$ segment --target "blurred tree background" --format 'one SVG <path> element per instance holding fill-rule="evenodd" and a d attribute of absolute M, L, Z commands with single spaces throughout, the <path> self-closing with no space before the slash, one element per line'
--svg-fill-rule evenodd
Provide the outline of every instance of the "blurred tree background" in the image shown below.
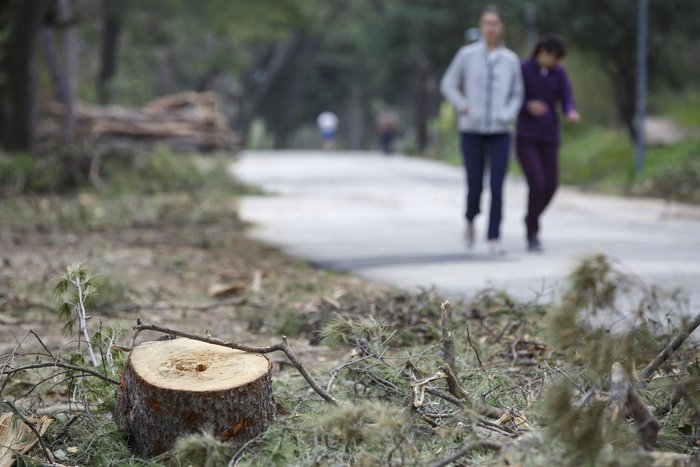
<path fill-rule="evenodd" d="M 213 90 L 219 95 L 220 107 L 245 148 L 317 148 L 315 118 L 322 110 L 333 110 L 340 118 L 340 148 L 363 149 L 375 147 L 374 120 L 379 111 L 392 108 L 401 116 L 399 150 L 448 159 L 458 159 L 454 115 L 438 94 L 438 81 L 452 57 L 465 42 L 465 30 L 476 25 L 485 1 L 463 0 L 188 0 L 6 0 L 0 4 L 0 123 L 2 146 L 33 152 L 37 139 L 37 129 L 47 102 L 59 101 L 68 107 L 60 131 L 65 140 L 71 139 L 71 107 L 76 100 L 91 103 L 139 106 L 159 96 L 190 90 Z M 571 50 L 566 59 L 585 125 L 566 134 L 567 144 L 586 140 L 595 145 L 586 154 L 565 148 L 564 157 L 578 158 L 578 164 L 609 170 L 606 160 L 612 153 L 631 162 L 631 145 L 623 133 L 634 131 L 635 56 L 637 0 L 528 0 L 503 0 L 498 2 L 507 17 L 506 44 L 525 58 L 537 33 L 556 32 L 564 36 Z M 695 0 L 650 0 L 650 113 L 668 117 L 689 135 L 700 126 L 700 65 L 693 47 L 700 35 L 700 3 Z M 686 152 L 698 152 L 697 138 Z M 600 173 L 591 168 L 589 177 L 600 180 Z M 564 181 L 573 181 L 564 168 Z"/>

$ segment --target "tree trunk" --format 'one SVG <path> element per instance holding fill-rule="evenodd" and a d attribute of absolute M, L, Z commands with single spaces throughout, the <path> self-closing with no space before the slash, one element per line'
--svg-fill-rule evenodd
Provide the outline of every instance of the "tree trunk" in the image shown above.
<path fill-rule="evenodd" d="M 104 10 L 102 33 L 102 46 L 100 70 L 97 83 L 97 90 L 98 102 L 102 105 L 106 105 L 110 103 L 111 99 L 111 83 L 117 72 L 118 54 L 118 47 L 121 31 L 121 21 L 117 8 L 119 7 L 117 0 L 104 0 L 103 6 Z"/>
<path fill-rule="evenodd" d="M 365 129 L 368 123 L 363 111 L 362 92 L 361 85 L 354 81 L 350 86 L 349 96 L 345 122 L 340 122 L 343 127 L 347 143 L 347 148 L 353 150 L 358 150 L 363 149 L 364 142 L 366 137 Z"/>
<path fill-rule="evenodd" d="M 432 88 L 433 83 L 432 74 L 432 67 L 425 57 L 417 60 L 415 73 L 415 82 L 413 96 L 413 122 L 416 144 L 419 151 L 423 153 L 429 144 L 428 121 L 430 113 Z"/>
<path fill-rule="evenodd" d="M 73 133 L 74 119 L 74 109 L 75 91 L 77 76 L 77 39 L 75 29 L 71 22 L 73 18 L 73 12 L 71 0 L 59 0 L 57 4 L 59 27 L 63 32 L 62 36 L 63 64 L 56 48 L 53 32 L 48 26 L 42 27 L 40 36 L 57 99 L 63 106 L 61 125 L 61 139 L 65 142 L 71 139 Z"/>
<path fill-rule="evenodd" d="M 244 442 L 263 433 L 274 418 L 276 407 L 272 397 L 270 370 L 272 365 L 264 355 L 248 353 L 190 339 L 179 338 L 170 340 L 146 342 L 134 348 L 125 367 L 117 398 L 115 417 L 116 422 L 127 434 L 129 444 L 134 452 L 142 456 L 151 457 L 165 452 L 173 447 L 178 437 L 205 429 L 210 430 L 216 438 L 222 441 L 234 440 Z"/>
<path fill-rule="evenodd" d="M 78 45 L 76 29 L 74 25 L 74 6 L 72 0 L 59 0 L 58 4 L 59 20 L 65 26 L 62 43 L 63 47 L 65 86 L 66 98 L 63 103 L 66 108 L 66 112 L 62 125 L 62 137 L 64 141 L 70 140 L 73 134 L 74 120 L 74 106 L 77 83 L 78 53 Z"/>
<path fill-rule="evenodd" d="M 300 37 L 299 33 L 294 33 L 290 38 L 276 45 L 262 75 L 263 79 L 251 97 L 249 98 L 248 94 L 249 90 L 244 91 L 242 98 L 241 104 L 234 128 L 239 133 L 242 147 L 245 147 L 252 122 L 258 114 L 263 103 L 280 72 L 289 59 L 293 54 L 300 41 Z M 245 102 L 249 102 L 248 106 Z"/>
<path fill-rule="evenodd" d="M 308 80 L 309 70 L 309 64 L 315 51 L 317 40 L 314 36 L 306 36 L 303 40 L 298 57 L 294 61 L 293 75 L 289 86 L 289 90 L 285 96 L 284 107 L 280 109 L 280 115 L 279 124 L 274 135 L 274 149 L 286 149 L 288 146 L 289 137 L 296 117 L 302 101 Z"/>
<path fill-rule="evenodd" d="M 12 27 L 9 45 L 9 69 L 10 111 L 8 139 L 8 148 L 32 152 L 35 147 L 37 111 L 36 92 L 36 74 L 35 57 L 36 41 L 51 0 L 20 1 Z"/>

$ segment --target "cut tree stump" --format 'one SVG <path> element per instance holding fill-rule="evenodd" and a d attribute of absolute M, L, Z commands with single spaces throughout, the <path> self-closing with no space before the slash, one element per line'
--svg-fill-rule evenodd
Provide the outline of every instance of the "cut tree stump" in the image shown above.
<path fill-rule="evenodd" d="M 207 429 L 220 441 L 246 441 L 264 432 L 273 419 L 276 410 L 271 387 L 271 362 L 262 354 L 249 353 L 185 338 L 147 342 L 134 347 L 126 365 L 118 392 L 115 419 L 119 427 L 125 431 L 132 450 L 139 455 L 151 457 L 171 449 L 179 436 Z"/>

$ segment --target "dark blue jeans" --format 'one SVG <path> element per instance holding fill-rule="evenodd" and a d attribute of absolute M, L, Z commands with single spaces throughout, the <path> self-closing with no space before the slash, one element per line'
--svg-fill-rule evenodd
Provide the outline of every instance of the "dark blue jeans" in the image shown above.
<path fill-rule="evenodd" d="M 494 134 L 486 134 L 461 132 L 461 148 L 467 176 L 466 218 L 471 221 L 480 213 L 480 202 L 483 189 L 484 170 L 488 159 L 490 167 L 490 179 L 491 201 L 487 239 L 500 239 L 500 227 L 502 216 L 503 192 L 503 185 L 506 175 L 509 158 L 510 137 L 508 133 Z"/>

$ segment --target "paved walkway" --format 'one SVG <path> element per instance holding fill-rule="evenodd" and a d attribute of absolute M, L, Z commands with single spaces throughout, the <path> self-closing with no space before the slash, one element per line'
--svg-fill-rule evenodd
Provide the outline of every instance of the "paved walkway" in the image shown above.
<path fill-rule="evenodd" d="M 486 215 L 479 216 L 476 223 L 480 241 L 473 250 L 467 250 L 463 241 L 464 182 L 462 169 L 437 162 L 400 156 L 385 156 L 374 153 L 288 151 L 284 152 L 248 152 L 231 168 L 236 176 L 248 183 L 259 186 L 271 195 L 246 197 L 241 203 L 241 216 L 255 225 L 251 233 L 257 238 L 281 247 L 284 251 L 322 267 L 350 272 L 412 290 L 433 286 L 452 298 L 469 298 L 472 293 L 487 286 L 503 288 L 517 296 L 530 299 L 541 292 L 550 299 L 580 257 L 602 251 L 646 281 L 666 286 L 683 286 L 691 297 L 691 311 L 700 311 L 700 208 L 667 205 L 661 201 L 630 199 L 586 194 L 570 189 L 561 189 L 543 220 L 542 240 L 547 251 L 543 254 L 525 253 L 523 223 L 526 189 L 522 181 L 510 178 L 506 188 L 506 203 L 502 236 L 508 255 L 498 258 L 490 257 L 484 238 Z M 488 195 L 482 200 L 482 208 L 488 208 Z"/>

